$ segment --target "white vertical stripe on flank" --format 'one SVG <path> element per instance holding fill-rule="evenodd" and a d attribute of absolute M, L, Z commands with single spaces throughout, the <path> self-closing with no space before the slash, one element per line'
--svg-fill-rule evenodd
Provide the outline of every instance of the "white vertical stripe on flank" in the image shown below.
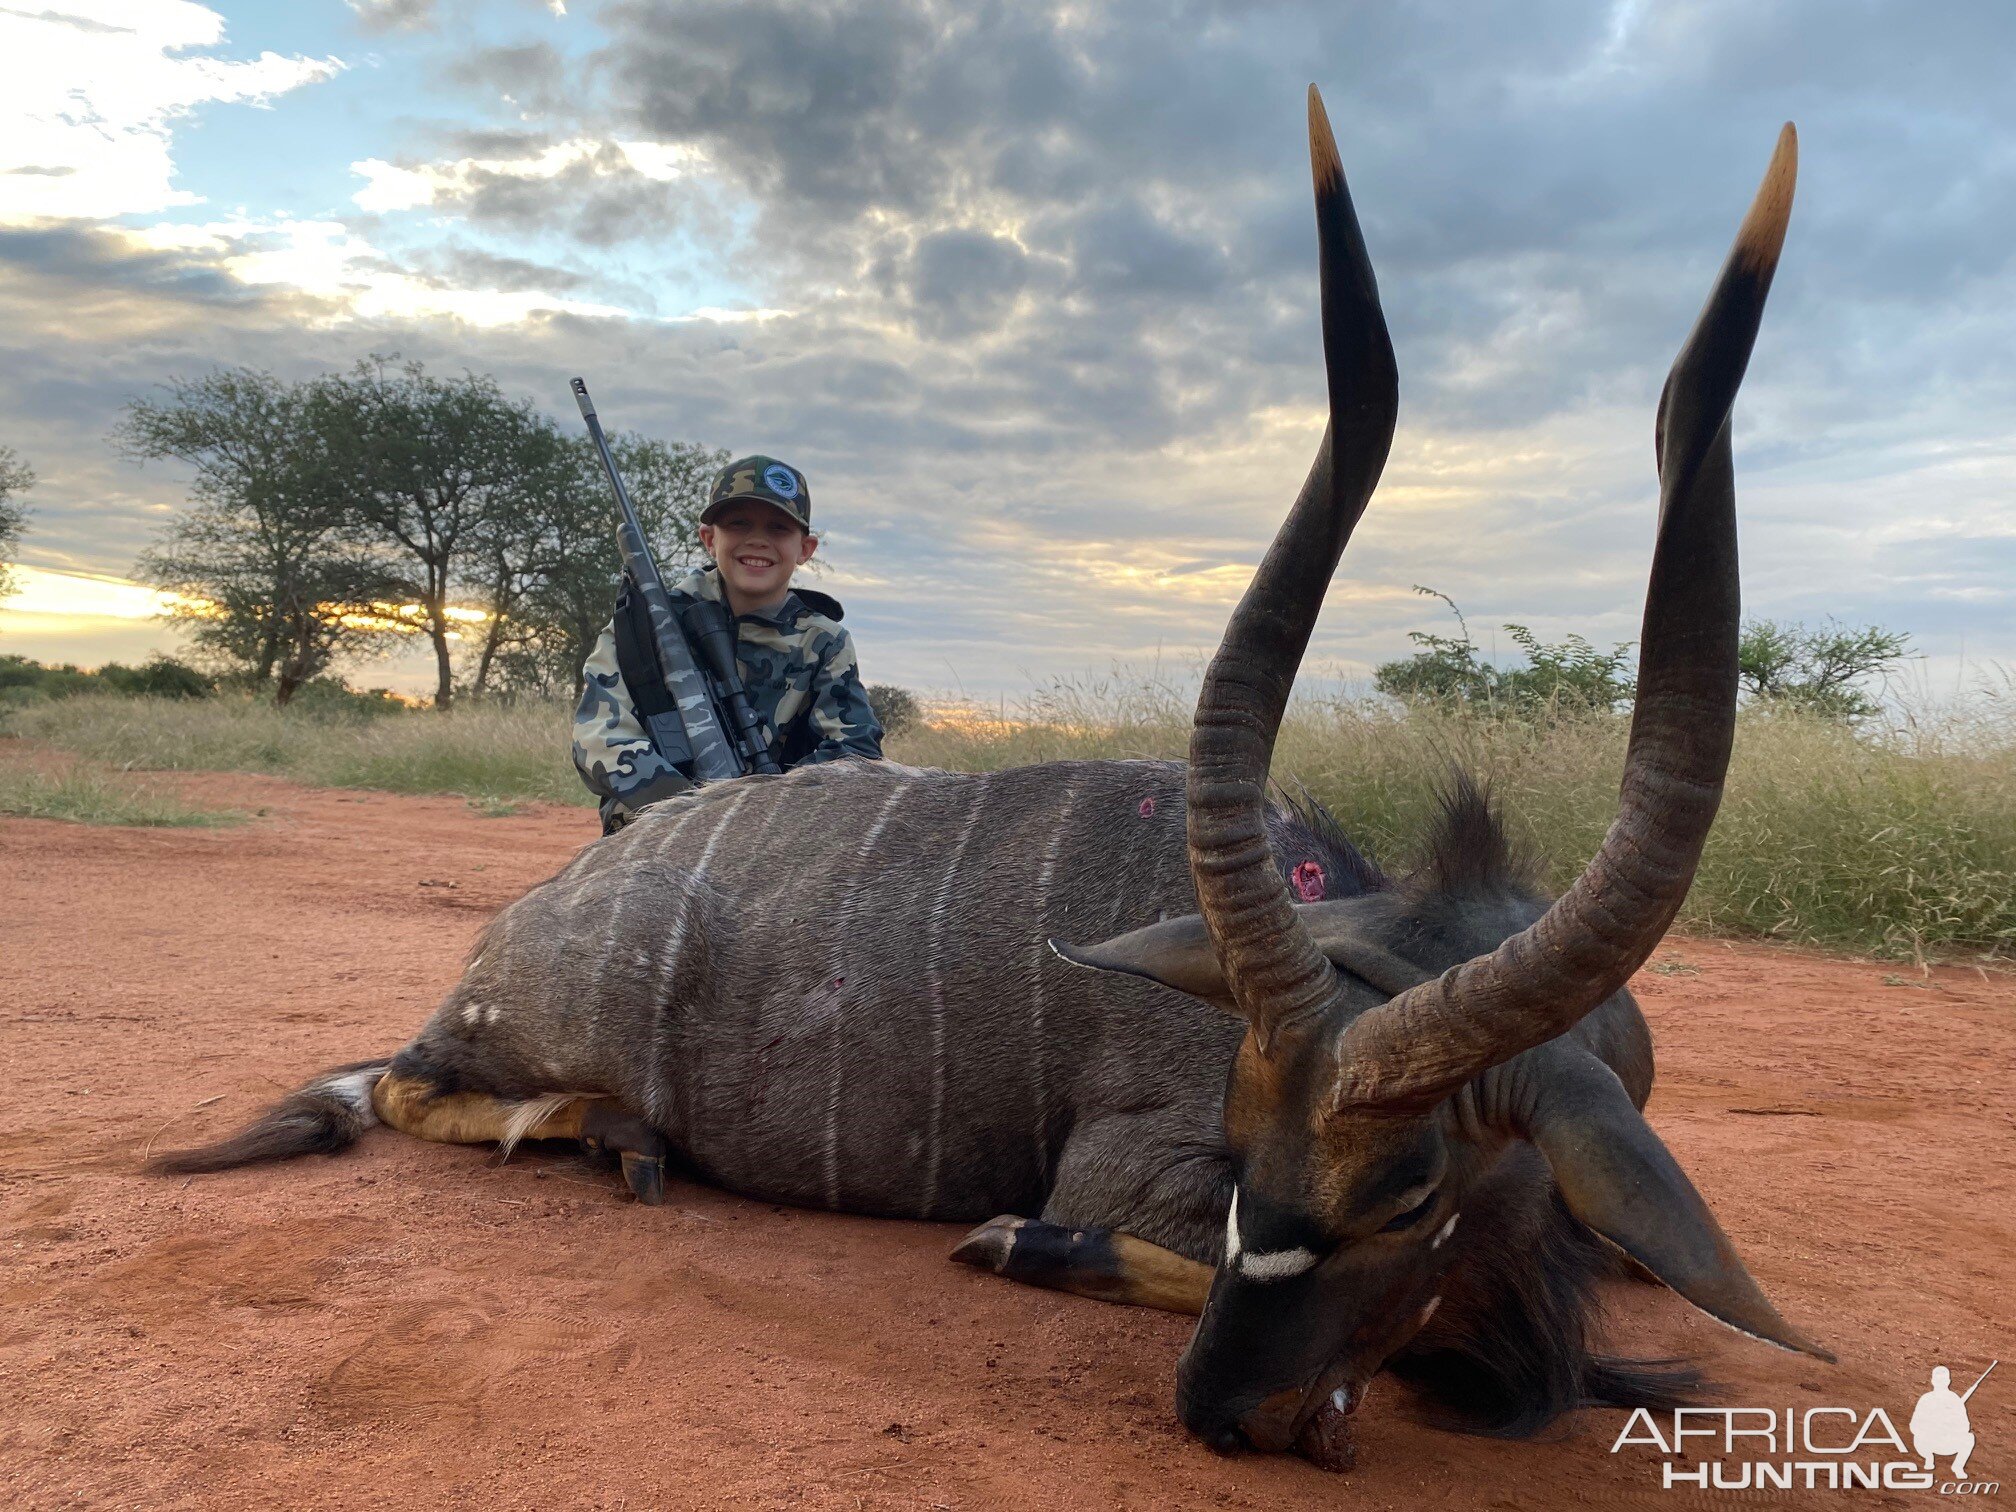
<path fill-rule="evenodd" d="M 691 870 L 695 881 L 704 880 L 704 870 L 717 844 L 732 824 L 734 815 L 748 798 L 750 790 L 746 785 L 743 790 L 721 805 L 723 812 L 721 818 Z"/>
<path fill-rule="evenodd" d="M 627 891 L 618 894 L 608 909 L 607 924 L 601 934 L 596 956 L 594 980 L 590 995 L 595 1008 L 598 1012 L 608 1002 L 608 983 L 612 969 L 618 964 L 618 941 L 624 932 L 626 905 L 634 895 Z"/>
<path fill-rule="evenodd" d="M 676 818 L 671 818 L 666 824 L 666 831 L 660 840 L 660 844 L 672 841 L 677 833 L 692 817 L 699 807 L 696 803 L 688 802 Z"/>
<path fill-rule="evenodd" d="M 733 797 L 713 805 L 721 810 L 720 820 L 688 872 L 688 878 L 679 891 L 679 905 L 655 967 L 654 976 L 657 997 L 654 1036 L 654 1070 L 669 1072 L 669 1062 L 676 1057 L 682 1076 L 680 1110 L 691 1110 L 697 1071 L 690 1054 L 676 1054 L 672 1042 L 676 1034 L 668 993 L 678 968 L 680 953 L 695 909 L 703 905 L 695 896 L 695 885 L 704 882 L 703 873 L 716 845 L 731 825 L 735 813 L 747 799 L 753 787 L 745 784 Z M 647 1079 L 647 1110 L 661 1128 L 668 1127 L 671 1110 L 664 1105 L 663 1088 L 655 1079 Z M 707 804 L 698 799 L 688 801 L 685 811 L 669 821 L 660 843 L 670 840 Z"/>
<path fill-rule="evenodd" d="M 778 815 L 788 805 L 783 801 L 772 801 L 756 827 L 750 831 L 748 838 L 749 848 L 753 850 L 760 846 Z M 753 790 L 760 789 L 775 795 L 782 784 L 767 781 L 744 785 Z M 810 768 L 798 768 L 801 772 Z"/>
<path fill-rule="evenodd" d="M 825 1203 L 830 1210 L 838 1210 L 840 1203 L 838 1128 L 844 1079 L 841 1046 L 842 1014 L 837 1003 L 831 1017 L 831 1073 L 827 1102 L 823 1168 Z M 912 784 L 906 779 L 899 779 L 861 843 L 859 854 L 861 865 L 856 868 L 848 890 L 839 901 L 843 911 L 849 907 L 863 875 L 872 861 L 874 847 L 897 803 Z"/>
<path fill-rule="evenodd" d="M 656 970 L 657 996 L 659 1007 L 664 1005 L 672 977 L 676 973 L 692 906 L 691 886 L 682 886 L 677 889 L 678 906 L 672 918 L 670 930 L 661 944 Z"/>
<path fill-rule="evenodd" d="M 1045 848 L 1037 874 L 1032 912 L 1039 925 L 1035 944 L 1036 966 L 1032 979 L 1030 1011 L 1032 1042 L 1031 1066 L 1034 1088 L 1036 1145 L 1039 1177 L 1047 1177 L 1049 1153 L 1047 1128 L 1048 1106 L 1047 1062 L 1045 1052 L 1044 984 L 1050 929 L 1047 917 L 1048 898 L 1062 840 L 1077 795 L 1074 789 L 1066 794 L 1066 801 Z"/>
<path fill-rule="evenodd" d="M 933 1086 L 928 1138 L 930 1147 L 926 1194 L 921 1216 L 929 1216 L 935 1211 L 941 1176 L 943 1145 L 942 1123 L 946 1081 L 944 1058 L 945 1050 L 944 1000 L 940 959 L 949 904 L 955 886 L 960 861 L 985 805 L 984 792 L 976 792 L 970 803 L 969 817 L 951 852 L 947 872 L 931 910 L 927 964 L 927 989 L 931 1022 Z M 983 790 L 989 780 L 983 775 L 975 786 Z"/>
<path fill-rule="evenodd" d="M 675 1062 L 682 1082 L 679 1106 L 682 1111 L 691 1108 L 694 1071 L 690 1055 L 679 1054 L 675 1045 L 677 1034 L 674 1008 L 670 996 L 694 903 L 690 886 L 680 886 L 669 934 L 662 945 L 654 976 L 651 1073 L 644 1078 L 646 1111 L 660 1130 L 672 1130 L 672 1109 L 666 1104 Z"/>
<path fill-rule="evenodd" d="M 914 781 L 906 778 L 898 780 L 877 817 L 864 836 L 859 851 L 860 866 L 856 870 L 852 881 L 857 887 L 872 860 L 873 848 L 892 814 L 897 801 L 914 785 Z M 852 887 L 843 901 L 843 906 L 852 903 Z"/>

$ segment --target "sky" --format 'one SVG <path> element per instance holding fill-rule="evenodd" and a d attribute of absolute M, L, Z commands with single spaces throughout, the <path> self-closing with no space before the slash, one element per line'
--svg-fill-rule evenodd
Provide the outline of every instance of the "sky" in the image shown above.
<path fill-rule="evenodd" d="M 1506 620 L 1602 643 L 1635 639 L 1654 518 L 1652 419 L 1658 391 L 1787 118 L 1801 130 L 1800 200 L 1735 426 L 1746 610 L 1774 618 L 1877 623 L 1912 633 L 1935 685 L 2016 655 L 2016 7 L 1843 0 L 1477 4 L 767 0 L 0 0 L 0 366 L 0 437 L 36 469 L 22 596 L 0 603 L 0 651 L 92 664 L 173 644 L 126 575 L 186 495 L 176 468 L 124 459 L 107 438 L 127 401 L 220 364 L 304 377 L 380 351 L 486 373 L 571 420 L 566 379 L 583 373 L 611 424 L 790 460 L 809 476 L 828 569 L 869 680 L 994 700 L 1058 678 L 1195 670 L 1299 485 L 1324 423 L 1303 89 L 1323 89 L 1378 276 L 1401 368 L 1401 425 L 1383 483 L 1340 570 L 1311 651 L 1311 673 L 1351 681 L 1450 621 L 1414 584 L 1451 594 L 1487 646 Z M 359 680 L 419 688 L 430 675 L 417 656 L 359 670 Z"/>

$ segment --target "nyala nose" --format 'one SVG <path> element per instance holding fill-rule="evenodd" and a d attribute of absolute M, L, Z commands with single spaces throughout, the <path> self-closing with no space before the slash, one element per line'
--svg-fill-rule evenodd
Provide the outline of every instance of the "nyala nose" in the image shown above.
<path fill-rule="evenodd" d="M 1273 1393 L 1241 1416 L 1239 1426 L 1243 1438 L 1263 1452 L 1284 1453 L 1293 1443 L 1296 1420 L 1300 1413 L 1303 1396 L 1301 1390 L 1290 1388 Z"/>
<path fill-rule="evenodd" d="M 1199 1436 L 1209 1449 L 1221 1455 L 1229 1456 L 1239 1453 L 1248 1446 L 1244 1436 L 1236 1426 L 1226 1425 L 1212 1434 Z"/>
<path fill-rule="evenodd" d="M 1221 1455 L 1234 1455 L 1250 1447 L 1235 1415 L 1217 1409 L 1201 1410 L 1192 1405 L 1179 1402 L 1179 1416 L 1188 1430 L 1211 1450 Z"/>
<path fill-rule="evenodd" d="M 1176 1406 L 1179 1418 L 1187 1430 L 1217 1454 L 1234 1454 L 1246 1447 L 1246 1440 L 1239 1427 L 1237 1412 L 1229 1409 L 1223 1401 L 1200 1392 L 1179 1377 Z"/>

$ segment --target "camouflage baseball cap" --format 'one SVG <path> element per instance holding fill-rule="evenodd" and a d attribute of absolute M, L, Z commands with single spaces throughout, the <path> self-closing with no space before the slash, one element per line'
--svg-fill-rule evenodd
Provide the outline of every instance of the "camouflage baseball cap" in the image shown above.
<path fill-rule="evenodd" d="M 810 504 L 809 487 L 803 474 L 787 464 L 765 455 L 751 455 L 731 463 L 717 477 L 700 521 L 709 523 L 728 505 L 746 500 L 768 503 L 786 512 L 804 529 L 810 530 Z"/>

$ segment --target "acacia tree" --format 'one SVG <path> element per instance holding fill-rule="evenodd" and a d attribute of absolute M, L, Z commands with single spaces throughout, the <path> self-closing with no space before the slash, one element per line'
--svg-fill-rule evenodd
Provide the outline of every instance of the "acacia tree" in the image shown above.
<path fill-rule="evenodd" d="M 576 468 L 571 445 L 550 418 L 531 414 L 515 449 L 516 469 L 471 524 L 468 574 L 487 613 L 469 692 L 479 698 L 492 690 L 501 657 L 523 637 L 526 599 L 550 568 L 558 537 L 563 540 Z"/>
<path fill-rule="evenodd" d="M 174 613 L 217 658 L 279 685 L 279 702 L 340 655 L 388 643 L 394 630 L 425 632 L 436 654 L 436 708 L 450 708 L 457 670 L 453 647 L 469 626 L 462 604 L 488 610 L 475 641 L 472 693 L 573 685 L 610 609 L 620 568 L 607 484 L 588 440 L 567 435 L 528 401 L 508 399 L 489 377 L 439 378 L 379 356 L 345 372 L 290 386 L 262 372 L 226 371 L 171 385 L 167 401 L 132 403 L 116 437 L 132 456 L 179 459 L 195 469 L 194 509 L 173 522 L 141 561 L 142 576 L 186 599 Z M 612 441 L 643 524 L 669 575 L 698 556 L 697 523 L 709 481 L 726 453 L 621 435 Z"/>
<path fill-rule="evenodd" d="M 1596 650 L 1585 638 L 1571 633 L 1561 642 L 1546 643 L 1525 625 L 1509 623 L 1502 627 L 1528 658 L 1525 666 L 1501 667 L 1485 660 L 1456 604 L 1446 594 L 1415 584 L 1414 592 L 1443 601 L 1457 619 L 1459 634 L 1453 637 L 1409 631 L 1409 639 L 1420 649 L 1411 657 L 1382 664 L 1375 671 L 1375 684 L 1381 692 L 1403 700 L 1529 717 L 1608 711 L 1631 701 L 1635 685 L 1628 671 L 1630 643 L 1617 643 L 1608 652 Z"/>
<path fill-rule="evenodd" d="M 461 634 L 450 608 L 458 587 L 484 587 L 483 521 L 503 520 L 528 507 L 524 480 L 544 471 L 552 426 L 528 401 L 510 401 L 492 378 L 468 373 L 454 380 L 428 375 L 421 364 L 379 356 L 360 363 L 351 372 L 314 381 L 309 400 L 311 424 L 350 462 L 353 490 L 348 506 L 358 526 L 390 547 L 401 596 L 418 604 L 418 623 L 435 652 L 437 680 L 434 707 L 445 713 L 452 705 L 454 686 L 452 643 Z"/>
<path fill-rule="evenodd" d="M 1911 655 L 1910 635 L 1870 626 L 1846 627 L 1830 621 L 1818 630 L 1798 623 L 1757 620 L 1745 624 L 1739 645 L 1739 675 L 1743 687 L 1758 701 L 1852 723 L 1879 713 L 1879 703 L 1857 685 L 1867 677 L 1884 675 L 1899 661 Z"/>
<path fill-rule="evenodd" d="M 0 599 L 16 591 L 16 585 L 10 570 L 10 564 L 19 547 L 20 538 L 25 528 L 27 511 L 14 497 L 30 489 L 36 480 L 35 474 L 11 447 L 0 445 Z"/>
<path fill-rule="evenodd" d="M 358 531 L 342 490 L 343 460 L 311 426 L 305 390 L 262 372 L 238 368 L 169 383 L 165 400 L 132 400 L 114 433 L 115 444 L 138 460 L 178 460 L 193 469 L 192 509 L 170 521 L 138 562 L 136 575 L 177 597 L 167 612 L 211 658 L 272 689 L 280 706 L 342 655 L 374 649 L 385 628 L 357 611 L 388 592 L 388 577 L 379 555 Z"/>
<path fill-rule="evenodd" d="M 599 460 L 587 437 L 563 438 L 561 464 L 540 497 L 538 518 L 497 546 L 499 564 L 509 555 L 516 574 L 510 613 L 491 623 L 497 645 L 492 671 L 496 686 L 526 692 L 578 691 L 583 666 L 610 614 L 622 568 L 616 540 L 616 508 Z M 670 579 L 702 559 L 697 526 L 712 478 L 727 461 L 726 451 L 618 432 L 609 442 L 661 571 Z M 497 523 L 486 522 L 481 531 L 487 543 Z"/>

